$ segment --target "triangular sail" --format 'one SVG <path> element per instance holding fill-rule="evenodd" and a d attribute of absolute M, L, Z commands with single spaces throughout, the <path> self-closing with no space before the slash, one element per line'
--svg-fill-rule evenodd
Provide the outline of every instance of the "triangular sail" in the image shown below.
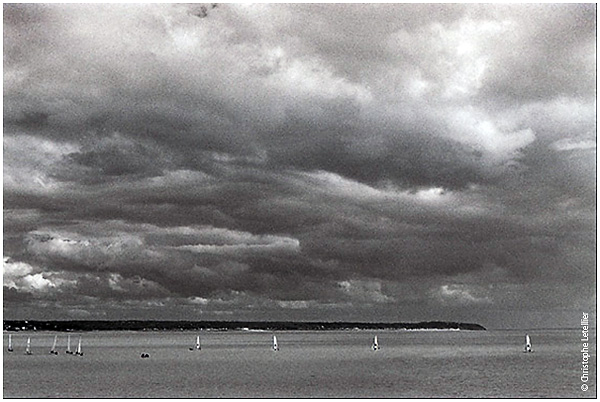
<path fill-rule="evenodd" d="M 81 347 L 81 337 L 80 335 L 79 340 L 76 352 L 75 354 L 80 356 L 83 355 Z"/>
<path fill-rule="evenodd" d="M 526 335 L 525 338 L 525 346 L 524 348 L 525 352 L 531 352 L 532 350 L 532 346 L 530 337 L 527 333 Z"/>
<path fill-rule="evenodd" d="M 374 350 L 378 350 L 379 348 L 378 342 L 378 338 L 376 334 L 373 339 L 372 349 Z"/>
<path fill-rule="evenodd" d="M 200 338 L 199 334 L 196 339 L 196 343 L 194 347 L 189 347 L 189 349 L 190 351 L 201 350 Z"/>
<path fill-rule="evenodd" d="M 67 348 L 66 353 L 68 354 L 72 354 L 70 345 L 71 341 L 70 342 L 71 337 L 72 336 L 68 335 L 67 344 Z"/>
<path fill-rule="evenodd" d="M 11 334 L 9 334 L 8 343 L 8 349 L 6 349 L 10 352 L 12 352 L 13 351 L 12 342 Z"/>
<path fill-rule="evenodd" d="M 53 345 L 50 351 L 51 354 L 56 354 L 57 337 L 56 334 L 53 342 Z"/>
<path fill-rule="evenodd" d="M 30 337 L 28 337 L 27 342 L 26 350 L 26 354 L 32 354 L 31 351 L 30 346 L 31 342 Z"/>
<path fill-rule="evenodd" d="M 278 345 L 276 336 L 274 334 L 273 339 L 273 346 L 272 346 L 274 351 L 278 351 L 279 350 L 279 346 Z"/>

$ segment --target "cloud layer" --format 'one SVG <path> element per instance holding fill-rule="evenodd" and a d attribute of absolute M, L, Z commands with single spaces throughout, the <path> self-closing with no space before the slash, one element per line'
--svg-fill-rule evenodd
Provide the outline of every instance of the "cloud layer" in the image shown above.
<path fill-rule="evenodd" d="M 494 5 L 321 4 L 192 5 L 6 4 L 4 8 L 4 309 L 5 318 L 119 318 L 375 320 L 467 320 L 493 326 L 571 325 L 571 311 L 590 310 L 595 303 L 596 127 L 596 9 L 594 4 Z"/>

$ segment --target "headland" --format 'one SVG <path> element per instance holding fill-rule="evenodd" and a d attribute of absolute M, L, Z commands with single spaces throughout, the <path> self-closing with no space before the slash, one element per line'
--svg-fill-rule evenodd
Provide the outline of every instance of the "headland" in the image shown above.
<path fill-rule="evenodd" d="M 163 321 L 135 320 L 118 320 L 114 321 L 104 320 L 39 321 L 33 320 L 4 320 L 4 331 L 62 331 L 66 332 L 79 331 L 104 331 L 108 330 L 115 331 L 170 331 L 203 330 L 226 331 L 234 330 L 281 331 L 306 330 L 306 331 L 325 330 L 486 330 L 480 324 L 455 322 L 433 321 L 410 323 L 404 323 L 398 322 L 394 323 L 342 322 L 297 322 L 275 321 Z"/>

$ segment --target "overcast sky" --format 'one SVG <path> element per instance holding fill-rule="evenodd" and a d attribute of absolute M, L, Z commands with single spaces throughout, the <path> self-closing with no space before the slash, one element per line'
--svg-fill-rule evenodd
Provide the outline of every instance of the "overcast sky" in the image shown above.
<path fill-rule="evenodd" d="M 592 4 L 495 5 L 314 4 L 192 5 L 172 4 L 110 5 L 4 4 L 4 192 L 4 319 L 126 319 L 380 321 L 446 320 L 476 322 L 492 328 L 578 326 L 582 311 L 596 311 L 596 7 Z"/>

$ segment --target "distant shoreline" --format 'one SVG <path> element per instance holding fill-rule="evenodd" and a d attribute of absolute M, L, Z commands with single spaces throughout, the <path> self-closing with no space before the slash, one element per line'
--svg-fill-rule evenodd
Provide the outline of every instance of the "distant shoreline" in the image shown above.
<path fill-rule="evenodd" d="M 250 322 L 242 321 L 166 321 L 132 320 L 98 321 L 94 320 L 52 321 L 23 320 L 4 320 L 3 331 L 61 331 L 65 332 L 80 331 L 174 331 L 201 330 L 224 331 L 271 331 L 318 330 L 322 331 L 333 330 L 487 330 L 483 326 L 473 323 L 467 323 L 436 321 L 432 321 L 412 323 L 376 323 L 354 322 L 316 322 L 254 321 Z"/>

